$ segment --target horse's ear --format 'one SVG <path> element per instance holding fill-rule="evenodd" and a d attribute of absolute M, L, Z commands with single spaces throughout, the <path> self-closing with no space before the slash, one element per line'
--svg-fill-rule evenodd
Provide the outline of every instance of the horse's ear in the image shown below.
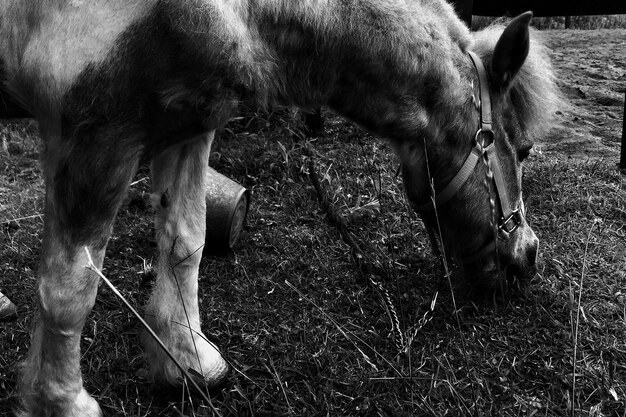
<path fill-rule="evenodd" d="M 523 64 L 528 54 L 529 48 L 529 27 L 532 16 L 532 12 L 529 11 L 524 13 L 512 20 L 504 30 L 495 47 L 491 64 L 492 76 L 492 82 L 497 89 L 506 89 Z"/>

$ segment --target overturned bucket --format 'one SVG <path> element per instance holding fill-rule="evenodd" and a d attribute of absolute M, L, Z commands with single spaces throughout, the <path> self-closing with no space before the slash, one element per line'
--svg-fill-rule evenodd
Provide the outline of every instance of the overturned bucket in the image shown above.
<path fill-rule="evenodd" d="M 2 320 L 17 317 L 17 310 L 15 305 L 0 291 L 0 320 Z"/>
<path fill-rule="evenodd" d="M 207 177 L 206 203 L 207 207 L 206 216 L 206 228 L 205 249 L 211 252 L 219 252 L 232 249 L 240 238 L 249 207 L 250 197 L 249 191 L 238 183 L 209 167 Z"/>

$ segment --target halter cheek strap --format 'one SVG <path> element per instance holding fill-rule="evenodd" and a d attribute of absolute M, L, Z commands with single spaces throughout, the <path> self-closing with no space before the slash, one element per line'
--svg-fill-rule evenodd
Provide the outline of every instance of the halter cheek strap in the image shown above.
<path fill-rule="evenodd" d="M 495 135 L 492 128 L 492 121 L 490 91 L 489 82 L 486 70 L 480 58 L 473 51 L 467 51 L 478 73 L 480 92 L 480 103 L 481 127 L 476 136 L 476 144 L 483 147 L 485 154 L 490 163 L 502 212 L 502 217 L 499 223 L 499 231 L 501 236 L 506 238 L 518 228 L 521 223 L 522 218 L 522 214 L 519 207 L 513 208 L 507 190 L 503 172 L 495 145 Z M 486 135 L 490 137 L 492 143 L 481 142 L 478 137 L 482 135 Z"/>
<path fill-rule="evenodd" d="M 480 127 L 474 138 L 474 146 L 459 171 L 442 191 L 436 194 L 434 198 L 421 205 L 414 207 L 417 211 L 432 211 L 437 206 L 441 206 L 451 199 L 467 181 L 474 170 L 481 156 L 485 155 L 486 159 L 490 162 L 490 167 L 492 171 L 497 195 L 503 215 L 499 222 L 499 236 L 506 239 L 518 228 L 521 223 L 523 214 L 519 207 L 513 209 L 506 187 L 503 172 L 495 145 L 495 136 L 492 126 L 492 118 L 490 92 L 488 77 L 483 63 L 475 53 L 467 51 L 478 74 L 480 94 Z M 488 248 L 495 247 L 495 242 L 489 242 Z"/>
<path fill-rule="evenodd" d="M 469 178 L 482 154 L 482 150 L 478 145 L 473 148 L 460 169 L 454 177 L 443 190 L 435 195 L 434 202 L 432 198 L 428 202 L 413 208 L 418 211 L 431 211 L 435 209 L 435 206 L 440 207 L 449 201 L 459 190 Z"/>

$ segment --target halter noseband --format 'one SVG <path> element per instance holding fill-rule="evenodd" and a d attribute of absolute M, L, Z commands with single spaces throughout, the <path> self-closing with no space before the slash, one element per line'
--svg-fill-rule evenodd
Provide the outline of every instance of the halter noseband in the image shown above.
<path fill-rule="evenodd" d="M 467 51 L 478 74 L 479 86 L 479 97 L 480 119 L 481 125 L 474 137 L 475 144 L 462 166 L 457 173 L 441 192 L 436 193 L 433 199 L 415 208 L 418 212 L 431 211 L 449 201 L 467 181 L 474 170 L 482 155 L 491 163 L 489 165 L 492 171 L 497 195 L 503 215 L 499 220 L 498 229 L 498 236 L 507 240 L 511 234 L 516 231 L 522 221 L 523 215 L 522 209 L 519 205 L 514 209 L 507 191 L 501 166 L 495 146 L 495 136 L 492 126 L 491 102 L 488 76 L 482 61 L 475 53 Z M 492 242 L 470 257 L 474 258 L 493 248 L 496 242 Z"/>

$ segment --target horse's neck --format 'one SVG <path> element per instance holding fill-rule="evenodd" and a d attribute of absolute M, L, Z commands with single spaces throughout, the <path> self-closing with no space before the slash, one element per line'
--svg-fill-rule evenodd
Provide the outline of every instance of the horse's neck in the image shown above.
<path fill-rule="evenodd" d="M 277 2 L 251 9 L 250 21 L 256 22 L 256 29 L 276 62 L 274 81 L 270 86 L 277 100 L 305 107 L 328 105 L 371 130 L 386 136 L 402 135 L 399 130 L 418 131 L 430 124 L 428 104 L 433 102 L 432 95 L 445 94 L 437 89 L 449 90 L 461 81 L 453 75 L 452 60 L 461 53 L 469 41 L 468 31 L 459 21 L 445 5 L 441 11 L 431 5 L 407 6 L 405 2 L 396 2 L 393 8 L 380 6 L 377 0 L 354 2 L 289 2 Z M 408 110 L 412 113 L 410 120 L 401 121 Z"/>

